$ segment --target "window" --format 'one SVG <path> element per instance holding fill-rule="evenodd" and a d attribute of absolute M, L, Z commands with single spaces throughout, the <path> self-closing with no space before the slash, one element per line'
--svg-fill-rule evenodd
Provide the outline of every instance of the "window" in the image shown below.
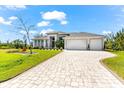
<path fill-rule="evenodd" d="M 59 37 L 59 40 L 63 40 L 63 37 Z"/>

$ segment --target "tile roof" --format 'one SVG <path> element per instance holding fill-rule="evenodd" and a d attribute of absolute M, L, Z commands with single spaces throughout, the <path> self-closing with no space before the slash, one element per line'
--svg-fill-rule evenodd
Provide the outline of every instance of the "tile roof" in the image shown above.
<path fill-rule="evenodd" d="M 47 40 L 49 38 L 45 37 L 38 37 L 36 38 L 31 39 L 33 40 Z"/>
<path fill-rule="evenodd" d="M 99 36 L 103 36 L 104 35 L 93 34 L 95 33 L 82 32 L 72 32 L 74 33 L 69 33 L 71 37 L 83 37 L 81 36 L 86 37 Z"/>
<path fill-rule="evenodd" d="M 68 33 L 60 31 L 52 31 L 50 32 L 45 33 L 47 34 L 68 34 Z"/>
<path fill-rule="evenodd" d="M 69 33 L 58 31 L 51 31 L 53 32 L 49 32 L 45 34 L 61 34 L 59 35 L 64 34 L 65 34 L 69 35 L 64 38 L 75 37 L 100 37 L 98 36 L 103 37 L 104 37 L 104 35 L 94 34 L 95 33 L 82 32 L 75 32 Z M 36 37 L 31 40 L 47 40 L 48 39 L 47 36 L 43 36 L 45 37 Z"/>

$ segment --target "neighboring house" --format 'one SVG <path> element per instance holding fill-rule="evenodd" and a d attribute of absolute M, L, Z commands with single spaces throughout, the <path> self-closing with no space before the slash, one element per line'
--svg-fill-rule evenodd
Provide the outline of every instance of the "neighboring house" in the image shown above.
<path fill-rule="evenodd" d="M 104 48 L 104 37 L 103 35 L 93 34 L 94 33 L 80 32 L 70 33 L 58 32 L 54 31 L 52 32 L 46 33 L 46 36 L 37 38 L 33 38 L 32 41 L 33 39 L 33 47 L 38 47 L 51 48 L 55 48 L 56 46 L 55 47 L 55 42 L 58 40 L 62 40 L 63 38 L 64 42 L 64 49 L 71 50 L 103 50 Z"/>

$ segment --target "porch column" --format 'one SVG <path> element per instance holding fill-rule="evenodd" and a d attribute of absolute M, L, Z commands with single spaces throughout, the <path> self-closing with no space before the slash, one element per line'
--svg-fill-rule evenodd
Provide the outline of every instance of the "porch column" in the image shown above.
<path fill-rule="evenodd" d="M 36 48 L 36 43 L 37 43 L 35 39 L 35 46 Z"/>
<path fill-rule="evenodd" d="M 42 45 L 42 41 L 40 39 L 40 48 Z"/>
<path fill-rule="evenodd" d="M 40 40 L 38 40 L 38 47 L 40 47 Z"/>
<path fill-rule="evenodd" d="M 48 44 L 48 48 L 50 48 L 50 36 L 47 42 Z"/>
<path fill-rule="evenodd" d="M 36 45 L 38 48 L 38 40 L 36 40 Z"/>
<path fill-rule="evenodd" d="M 68 40 L 64 39 L 64 49 L 67 49 L 67 41 Z"/>
<path fill-rule="evenodd" d="M 35 40 L 33 40 L 33 47 L 35 47 Z"/>
<path fill-rule="evenodd" d="M 46 40 L 43 40 L 43 47 L 46 48 Z"/>
<path fill-rule="evenodd" d="M 46 40 L 46 48 L 48 48 L 48 40 Z"/>
<path fill-rule="evenodd" d="M 39 47 L 39 40 L 37 40 L 37 47 Z"/>
<path fill-rule="evenodd" d="M 34 47 L 38 46 L 36 44 L 36 40 L 34 40 Z"/>

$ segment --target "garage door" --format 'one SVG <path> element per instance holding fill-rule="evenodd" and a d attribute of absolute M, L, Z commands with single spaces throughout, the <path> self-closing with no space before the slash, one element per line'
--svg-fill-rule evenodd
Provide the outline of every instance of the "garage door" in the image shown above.
<path fill-rule="evenodd" d="M 103 44 L 102 39 L 91 39 L 90 42 L 90 49 L 93 50 L 102 50 L 103 48 Z"/>
<path fill-rule="evenodd" d="M 87 41 L 85 40 L 67 40 L 66 43 L 66 49 L 75 49 L 86 50 L 87 48 Z"/>

